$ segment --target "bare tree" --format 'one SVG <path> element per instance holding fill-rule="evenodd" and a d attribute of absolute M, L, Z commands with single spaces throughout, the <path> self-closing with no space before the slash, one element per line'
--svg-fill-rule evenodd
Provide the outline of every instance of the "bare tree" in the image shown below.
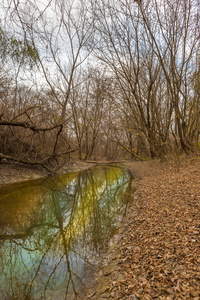
<path fill-rule="evenodd" d="M 79 148 L 79 158 L 85 160 L 95 156 L 111 158 L 124 155 L 125 150 L 131 158 L 144 159 L 164 156 L 171 151 L 172 144 L 179 150 L 188 153 L 198 147 L 199 137 L 199 120 L 200 116 L 199 93 L 199 0 L 184 1 L 178 0 L 144 1 L 121 0 L 116 2 L 112 0 L 88 1 L 63 0 L 43 2 L 26 0 L 24 3 L 13 0 L 2 2 L 1 7 L 5 13 L 0 26 L 0 44 L 4 46 L 0 52 L 2 55 L 1 102 L 0 125 L 4 132 L 1 139 L 6 146 L 7 135 L 17 138 L 31 151 L 25 151 L 19 147 L 17 152 L 1 147 L 1 157 L 35 163 L 55 163 L 58 168 L 60 164 L 59 156 L 66 160 L 69 154 Z M 27 159 L 27 153 L 40 148 L 34 158 Z M 14 81 L 7 80 L 7 86 L 4 79 L 14 77 Z M 8 94 L 8 87 L 13 91 Z M 46 145 L 43 149 L 38 145 Z"/>
<path fill-rule="evenodd" d="M 130 1 L 121 1 L 116 4 L 114 1 L 102 1 L 96 7 L 94 2 L 93 11 L 97 20 L 98 42 L 95 53 L 96 57 L 109 67 L 111 74 L 114 74 L 118 87 L 117 93 L 121 95 L 121 100 L 125 107 L 127 102 L 130 111 L 129 115 L 132 115 L 132 124 L 129 124 L 135 134 L 142 134 L 146 139 L 151 157 L 159 156 L 166 153 L 169 147 L 170 141 L 170 131 L 174 135 L 180 147 L 187 152 L 193 148 L 193 143 L 189 138 L 187 127 L 188 104 L 190 96 L 189 88 L 191 80 L 191 74 L 194 69 L 194 61 L 198 48 L 199 41 L 197 12 L 198 12 L 197 1 L 188 1 L 187 3 L 180 1 L 172 1 L 163 0 L 158 7 L 157 1 L 138 1 L 134 4 Z"/>
<path fill-rule="evenodd" d="M 60 154 L 58 147 L 61 145 L 63 136 L 62 132 L 72 115 L 69 109 L 69 100 L 72 95 L 72 91 L 76 89 L 82 81 L 81 67 L 87 59 L 90 53 L 86 48 L 87 44 L 93 35 L 93 29 L 92 22 L 87 15 L 87 7 L 85 3 L 81 1 L 78 2 L 74 1 L 69 2 L 61 1 L 51 1 L 42 11 L 37 0 L 33 4 L 30 0 L 25 3 L 20 3 L 13 1 L 9 11 L 13 23 L 15 28 L 19 28 L 19 32 L 23 37 L 27 45 L 30 44 L 37 58 L 37 69 L 35 73 L 38 80 L 32 78 L 33 84 L 39 90 L 50 88 L 50 98 L 55 107 L 57 116 L 56 121 L 51 119 L 52 115 L 49 115 L 49 122 L 51 126 L 38 127 L 31 117 L 27 115 L 27 111 L 21 112 L 20 116 L 24 115 L 28 120 L 24 121 L 2 119 L 1 126 L 19 126 L 30 129 L 35 132 L 54 130 L 54 143 L 52 147 L 51 155 L 53 159 Z M 63 152 L 67 153 L 75 150 L 70 147 Z M 42 104 L 49 108 L 49 100 L 46 98 L 46 104 Z"/>

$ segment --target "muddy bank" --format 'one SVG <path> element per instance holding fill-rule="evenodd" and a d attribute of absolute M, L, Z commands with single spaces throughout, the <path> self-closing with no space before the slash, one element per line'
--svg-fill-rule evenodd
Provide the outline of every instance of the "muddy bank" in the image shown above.
<path fill-rule="evenodd" d="M 63 166 L 58 170 L 55 172 L 49 172 L 42 167 L 40 166 L 32 166 L 16 163 L 12 163 L 0 162 L 0 186 L 3 185 L 8 184 L 25 181 L 43 178 L 50 176 L 63 174 L 71 172 L 76 172 L 88 169 L 89 168 L 96 166 L 107 166 L 115 164 L 120 164 L 121 166 L 121 161 L 114 161 L 110 162 L 106 161 L 87 161 L 87 162 L 76 160 L 77 161 L 73 161 L 69 162 Z"/>
<path fill-rule="evenodd" d="M 49 173 L 48 171 L 41 167 L 36 167 L 19 164 L 0 163 L 0 186 L 2 185 L 19 182 L 37 179 L 42 178 L 53 175 L 53 173 Z M 72 162 L 66 165 L 56 172 L 56 174 L 62 174 L 70 172 L 74 172 L 83 170 L 89 168 L 95 164 L 86 163 L 81 161 L 75 161 L 77 162 Z"/>

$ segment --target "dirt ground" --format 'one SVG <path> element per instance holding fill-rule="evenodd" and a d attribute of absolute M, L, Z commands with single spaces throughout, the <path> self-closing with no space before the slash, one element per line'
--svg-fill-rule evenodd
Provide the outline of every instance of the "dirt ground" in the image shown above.
<path fill-rule="evenodd" d="M 7 184 L 37 179 L 47 177 L 45 176 L 54 175 L 50 173 L 43 168 L 41 167 L 32 167 L 34 166 L 29 167 L 28 165 L 19 164 L 11 163 L 13 164 L 5 163 L 0 163 L 0 186 Z M 58 174 L 70 172 L 74 171 L 78 171 L 86 169 L 94 165 L 94 164 L 77 161 L 75 162 L 71 162 L 67 165 L 58 171 Z"/>
<path fill-rule="evenodd" d="M 113 299 L 117 300 L 130 299 L 135 300 L 140 299 L 144 300 L 149 299 L 184 300 L 189 299 L 196 300 L 200 300 L 200 156 L 192 156 L 178 160 L 173 160 L 166 162 L 155 161 L 143 162 L 130 162 L 124 164 L 138 177 L 137 187 L 137 191 L 130 196 L 134 198 L 130 208 L 128 217 L 119 232 L 113 240 L 109 255 L 111 260 L 103 270 L 103 275 L 96 279 L 97 285 L 95 289 L 89 293 L 88 299 L 98 300 L 105 299 Z"/>
<path fill-rule="evenodd" d="M 144 300 L 148 299 L 185 300 L 200 300 L 200 155 L 186 157 L 165 162 L 158 161 L 136 162 L 125 162 L 124 166 L 130 169 L 136 178 L 134 185 L 138 189 L 129 196 L 133 198 L 127 218 L 111 242 L 110 249 L 105 258 L 106 263 L 100 275 L 96 275 L 96 286 L 89 290 L 87 299 L 95 300 L 110 299 L 121 300 L 126 299 L 135 300 L 140 299 Z M 3 184 L 48 176 L 47 172 L 42 169 L 34 169 L 23 166 L 0 164 L 0 184 Z M 62 172 L 85 169 L 95 164 L 76 162 L 66 167 Z"/>

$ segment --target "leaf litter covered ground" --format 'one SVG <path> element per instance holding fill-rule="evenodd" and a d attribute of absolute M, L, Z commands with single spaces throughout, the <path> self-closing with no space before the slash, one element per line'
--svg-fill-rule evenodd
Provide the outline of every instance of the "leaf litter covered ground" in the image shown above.
<path fill-rule="evenodd" d="M 130 196 L 134 197 L 130 208 L 128 218 L 114 239 L 110 252 L 110 261 L 103 271 L 103 275 L 97 281 L 97 285 L 95 292 L 91 292 L 88 299 L 94 299 L 98 300 L 105 299 L 130 299 L 134 300 L 139 299 L 164 299 L 169 300 L 180 299 L 189 299 L 200 300 L 200 157 L 197 156 L 188 158 L 174 165 L 173 161 L 166 163 L 162 163 L 157 161 L 143 162 L 132 162 L 125 165 L 139 178 L 137 185 L 137 192 Z"/>

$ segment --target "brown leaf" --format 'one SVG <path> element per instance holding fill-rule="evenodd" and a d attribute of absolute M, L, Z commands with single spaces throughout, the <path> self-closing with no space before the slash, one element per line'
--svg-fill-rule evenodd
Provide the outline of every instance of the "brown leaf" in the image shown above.
<path fill-rule="evenodd" d="M 142 278 L 141 280 L 141 284 L 144 285 L 146 285 L 148 282 L 146 278 Z"/>

